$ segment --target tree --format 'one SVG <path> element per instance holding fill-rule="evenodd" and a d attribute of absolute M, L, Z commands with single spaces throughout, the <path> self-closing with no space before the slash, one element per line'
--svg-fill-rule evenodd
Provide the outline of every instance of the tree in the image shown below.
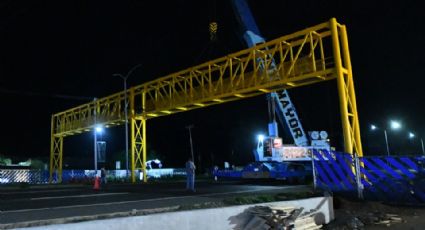
<path fill-rule="evenodd" d="M 43 161 L 38 159 L 32 159 L 31 161 L 30 168 L 33 169 L 37 169 L 42 170 L 44 169 L 44 165 L 45 165 Z"/>
<path fill-rule="evenodd" d="M 4 156 L 5 155 L 0 155 L 0 165 L 8 165 L 12 164 L 12 163 L 11 159 Z"/>

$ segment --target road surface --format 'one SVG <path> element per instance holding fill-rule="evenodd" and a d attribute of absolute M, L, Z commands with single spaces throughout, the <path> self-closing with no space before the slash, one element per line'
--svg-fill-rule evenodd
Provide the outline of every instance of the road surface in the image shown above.
<path fill-rule="evenodd" d="M 160 208 L 200 204 L 208 202 L 219 202 L 227 198 L 236 196 L 262 193 L 267 194 L 272 194 L 284 192 L 304 191 L 312 189 L 308 186 L 287 186 L 279 184 L 270 185 L 258 184 L 243 184 L 236 182 L 201 182 L 196 184 L 196 192 L 192 193 L 184 189 L 184 182 L 172 182 L 168 183 L 140 184 L 135 185 L 127 184 L 121 184 L 109 185 L 103 188 L 99 191 L 94 191 L 92 186 L 58 186 L 46 188 L 40 187 L 28 189 L 20 189 L 0 188 L 0 224 L 7 225 L 31 221 L 39 221 L 63 218 L 100 215 L 104 214 L 122 212 L 127 212 L 133 210 L 146 210 Z"/>

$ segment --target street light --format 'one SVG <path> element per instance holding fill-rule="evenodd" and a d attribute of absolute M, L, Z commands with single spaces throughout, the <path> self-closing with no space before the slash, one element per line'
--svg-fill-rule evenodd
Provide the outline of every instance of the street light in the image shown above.
<path fill-rule="evenodd" d="M 391 128 L 394 130 L 396 130 L 401 128 L 401 123 L 397 121 L 392 120 L 391 122 L 390 120 Z"/>
<path fill-rule="evenodd" d="M 257 136 L 258 140 L 258 141 L 262 142 L 264 139 L 264 135 L 262 134 L 260 134 Z"/>
<path fill-rule="evenodd" d="M 425 155 L 425 151 L 424 147 L 423 138 L 420 138 L 421 145 L 422 149 L 422 154 Z M 417 135 L 413 134 L 415 133 L 409 132 L 409 138 L 411 139 L 415 137 Z"/>
<path fill-rule="evenodd" d="M 390 126 L 392 130 L 397 130 L 401 128 L 402 126 L 400 122 L 393 120 L 390 121 Z M 384 133 L 386 145 L 387 155 L 390 156 L 389 145 L 387 131 L 388 130 L 384 129 Z M 379 128 L 375 125 L 373 124 L 370 126 L 372 131 L 376 130 Z"/>
<path fill-rule="evenodd" d="M 142 65 L 140 64 L 138 64 L 129 70 L 129 71 L 125 76 L 121 74 L 115 73 L 117 74 L 113 74 L 113 76 L 117 76 L 123 79 L 124 85 L 124 100 L 125 124 L 125 138 L 126 160 L 126 176 L 128 177 L 129 166 L 128 157 L 129 153 L 128 152 L 128 109 L 127 90 L 127 80 L 131 73 L 136 69 Z"/>
<path fill-rule="evenodd" d="M 97 133 L 101 134 L 103 131 L 103 127 L 99 125 L 95 128 L 96 133 Z"/>

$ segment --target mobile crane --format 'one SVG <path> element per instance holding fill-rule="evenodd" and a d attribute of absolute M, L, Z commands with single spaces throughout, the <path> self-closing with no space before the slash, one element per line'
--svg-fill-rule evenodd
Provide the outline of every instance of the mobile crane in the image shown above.
<path fill-rule="evenodd" d="M 295 178 L 302 179 L 311 174 L 312 149 L 323 149 L 329 151 L 330 149 L 326 131 L 315 131 L 309 132 L 310 137 L 308 137 L 303 128 L 297 113 L 286 89 L 280 92 L 272 92 L 268 94 L 268 103 L 269 113 L 268 136 L 258 135 L 258 141 L 257 148 L 253 151 L 256 161 L 244 167 L 240 175 L 234 176 L 232 177 L 254 178 L 293 179 Z M 265 41 L 256 24 L 246 0 L 232 0 L 231 3 L 235 14 L 238 20 L 243 39 L 249 48 Z M 276 115 L 287 133 L 289 133 L 294 141 L 294 145 L 282 145 L 282 139 L 278 134 L 278 128 L 276 120 Z M 273 71 L 276 65 L 273 61 L 267 70 L 264 69 L 264 62 L 259 57 L 258 62 L 264 71 Z"/>

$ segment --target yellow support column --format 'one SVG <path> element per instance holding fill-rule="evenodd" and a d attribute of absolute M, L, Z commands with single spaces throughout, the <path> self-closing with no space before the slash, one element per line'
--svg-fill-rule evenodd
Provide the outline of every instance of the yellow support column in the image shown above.
<path fill-rule="evenodd" d="M 144 116 L 142 119 L 142 145 L 143 151 L 142 164 L 143 178 L 143 182 L 147 183 L 147 178 L 146 161 L 146 154 L 147 150 L 146 145 L 146 119 Z"/>
<path fill-rule="evenodd" d="M 143 114 L 144 114 L 142 118 L 142 143 L 143 153 L 142 162 L 143 178 L 143 182 L 147 182 L 146 160 L 147 151 L 146 138 L 146 119 L 145 112 L 146 106 L 145 108 L 146 102 L 146 90 L 144 90 L 142 94 L 142 104 Z"/>
<path fill-rule="evenodd" d="M 59 143 L 60 147 L 59 156 L 58 175 L 58 183 L 62 183 L 62 174 L 63 158 L 63 139 L 62 135 L 59 139 L 60 145 Z"/>
<path fill-rule="evenodd" d="M 332 39 L 334 59 L 337 79 L 337 85 L 340 102 L 340 109 L 342 124 L 344 140 L 344 148 L 345 152 L 352 154 L 352 141 L 350 133 L 350 127 L 349 116 L 347 106 L 348 106 L 347 99 L 347 95 L 342 64 L 340 49 L 338 29 L 336 19 L 332 18 L 330 21 L 330 26 Z"/>
<path fill-rule="evenodd" d="M 136 171 L 142 170 L 143 174 L 143 181 L 147 183 L 146 160 L 146 118 L 144 115 L 140 116 L 135 114 L 135 95 L 134 88 L 130 88 L 130 98 L 131 120 L 131 171 L 132 169 L 131 175 L 131 179 L 132 183 L 136 183 Z M 145 94 L 142 94 L 142 108 L 144 109 Z"/>
<path fill-rule="evenodd" d="M 332 18 L 330 21 L 330 27 L 332 39 L 335 67 L 337 79 L 337 85 L 340 102 L 340 108 L 344 140 L 344 148 L 345 152 L 352 154 L 356 153 L 358 157 L 363 155 L 360 137 L 360 133 L 356 102 L 351 65 L 351 61 L 349 56 L 348 43 L 345 27 L 337 24 L 336 18 Z M 340 45 L 340 38 L 342 43 Z"/>
<path fill-rule="evenodd" d="M 55 137 L 55 135 L 54 130 L 55 132 L 53 118 L 52 116 L 51 129 L 51 143 L 50 154 L 49 175 L 49 183 L 53 183 L 53 174 L 56 173 L 57 180 L 58 184 L 62 182 L 62 166 L 63 146 L 63 138 L 62 136 L 58 137 Z"/>
<path fill-rule="evenodd" d="M 351 107 L 353 116 L 352 123 L 352 127 L 354 142 L 353 148 L 358 157 L 362 157 L 363 155 L 361 140 L 359 121 L 357 107 L 356 103 L 356 99 L 352 69 L 350 55 L 349 50 L 347 33 L 345 24 L 341 28 L 341 38 L 344 61 L 345 68 L 347 69 L 348 90 L 349 100 Z"/>
<path fill-rule="evenodd" d="M 144 162 L 146 158 L 145 148 L 144 137 L 146 121 L 143 117 L 138 116 L 134 116 L 132 119 L 131 123 L 132 127 L 131 126 L 132 134 L 132 152 L 131 161 L 133 174 L 132 175 L 132 182 L 135 183 L 136 181 L 136 174 L 135 176 L 136 171 L 141 170 L 145 173 L 147 172 L 144 168 Z M 142 175 L 145 177 L 146 175 L 147 174 Z"/>
<path fill-rule="evenodd" d="M 130 103 L 131 131 L 131 179 L 132 183 L 135 183 L 135 147 L 136 149 L 135 140 L 135 127 L 136 123 L 135 118 L 134 99 L 134 88 L 131 88 L 130 91 L 130 97 L 129 99 Z"/>

